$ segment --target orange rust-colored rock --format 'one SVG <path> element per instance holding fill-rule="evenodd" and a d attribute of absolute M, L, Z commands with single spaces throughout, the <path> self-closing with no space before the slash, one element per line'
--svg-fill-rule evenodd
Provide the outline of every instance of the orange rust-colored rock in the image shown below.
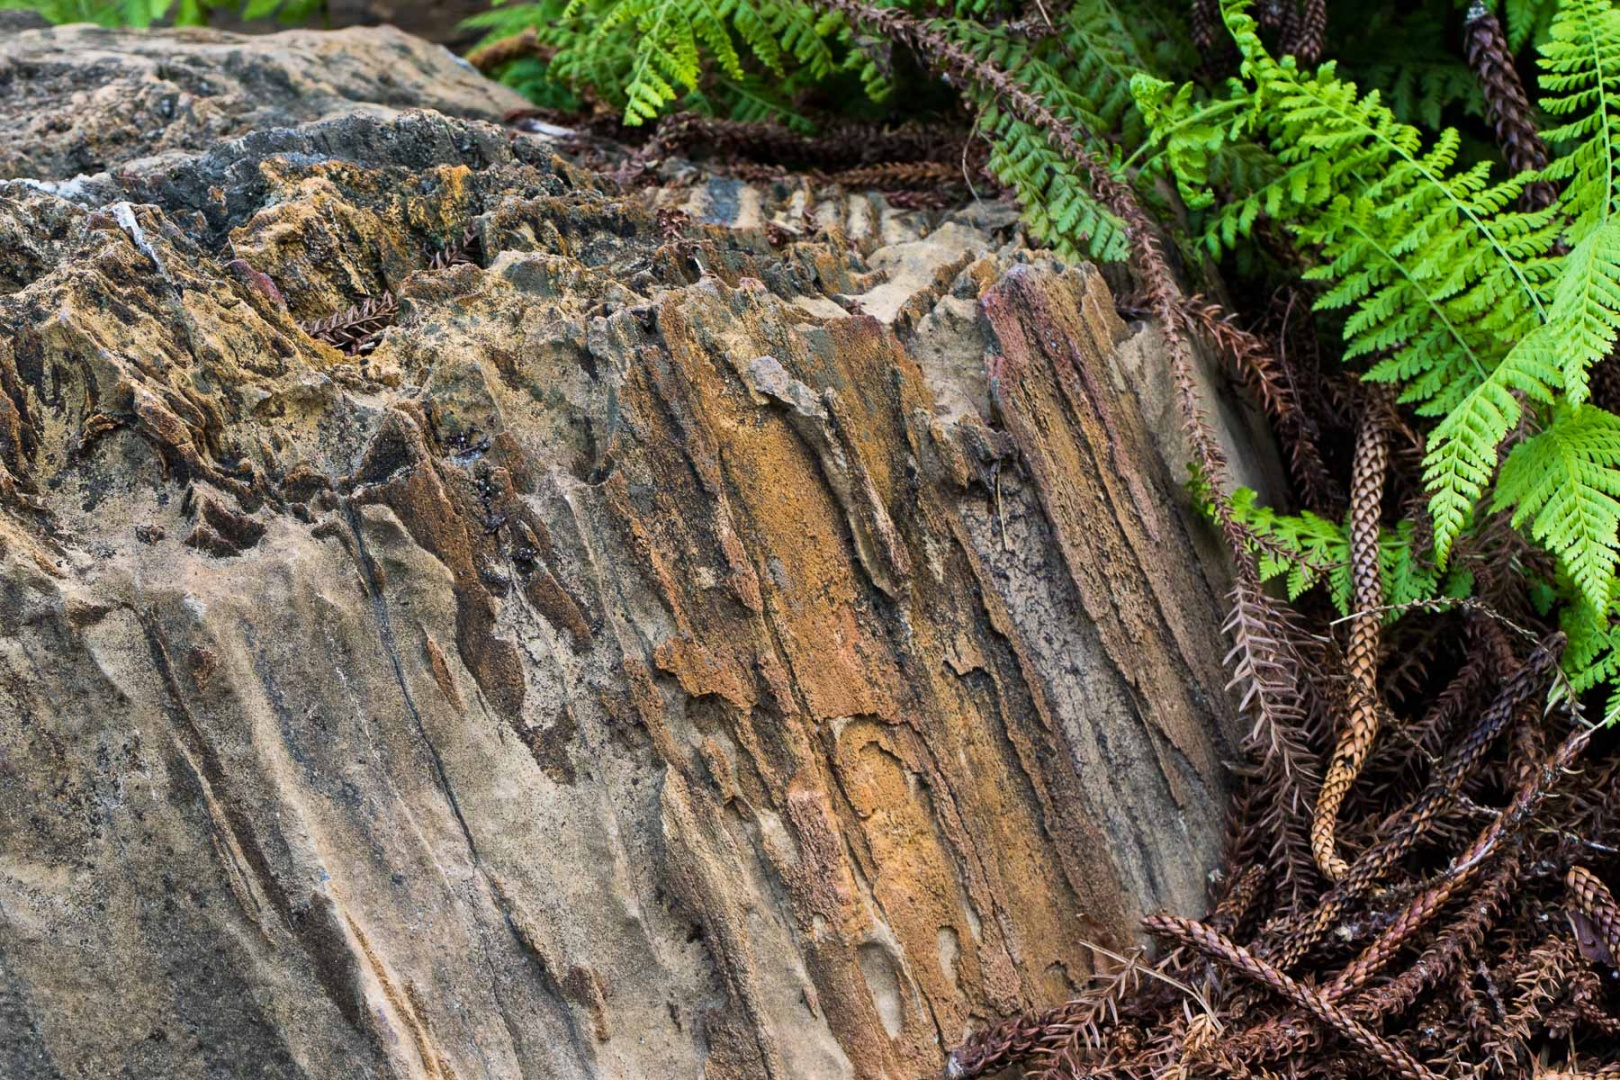
<path fill-rule="evenodd" d="M 839 193 L 761 193 L 724 180 L 648 196 L 616 196 L 533 140 L 426 113 L 263 134 L 56 193 L 1 184 L 0 289 L 0 1075 L 198 1077 L 253 1064 L 265 1077 L 927 1077 L 973 1025 L 1070 994 L 1093 970 L 1092 943 L 1129 950 L 1144 911 L 1198 909 L 1220 844 L 1221 757 L 1232 719 L 1219 671 L 1218 600 L 1121 350 L 1152 348 L 1117 318 L 1099 274 L 1022 251 L 1003 220 L 968 213 L 945 223 Z M 369 357 L 345 357 L 295 325 L 387 286 L 403 312 Z M 427 270 L 428 255 L 472 228 L 477 264 Z M 780 246 L 737 209 L 821 228 Z M 272 280 L 291 310 L 225 264 L 238 257 Z"/>

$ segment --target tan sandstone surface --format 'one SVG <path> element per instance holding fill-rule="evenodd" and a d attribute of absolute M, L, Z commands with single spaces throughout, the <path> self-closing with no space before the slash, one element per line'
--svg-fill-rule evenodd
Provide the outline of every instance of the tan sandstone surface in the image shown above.
<path fill-rule="evenodd" d="M 873 196 L 713 179 L 661 192 L 620 192 L 535 138 L 462 115 L 366 108 L 362 91 L 265 129 L 249 116 L 136 139 L 138 152 L 0 183 L 0 1075 L 7 1077 L 923 1077 L 977 1023 L 1070 995 L 1094 967 L 1091 943 L 1130 950 L 1145 911 L 1199 912 L 1220 845 L 1224 755 L 1234 722 L 1220 667 L 1221 580 L 1187 511 L 1153 332 L 1121 323 L 1100 273 L 1024 250 L 1005 209 L 902 214 Z M 369 355 L 347 355 L 298 327 L 389 290 L 400 313 Z M 1239 455 L 1262 473 L 1267 459 L 1213 376 L 1208 385 Z M 352 31 L 345 48 L 385 69 L 401 35 Z M 61 149 L 9 158 L 1 172 L 78 159 Z M 228 57 L 291 46 L 271 38 L 209 45 Z M 102 43 L 111 56 L 151 56 L 160 47 L 118 36 Z M 0 72 L 53 46 L 0 43 Z M 18 123 L 16 90 L 0 91 L 0 125 Z M 434 268 L 433 253 L 464 248 L 469 261 Z"/>

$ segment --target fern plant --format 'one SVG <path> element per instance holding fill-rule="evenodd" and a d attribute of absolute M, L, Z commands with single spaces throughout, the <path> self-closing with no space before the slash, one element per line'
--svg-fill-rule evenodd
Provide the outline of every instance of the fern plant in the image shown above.
<path fill-rule="evenodd" d="M 1254 490 L 1240 487 L 1229 499 L 1229 506 L 1246 528 L 1262 581 L 1281 581 L 1289 599 L 1295 600 L 1319 585 L 1342 616 L 1353 611 L 1349 529 L 1348 520 L 1333 521 L 1309 511 L 1289 515 L 1263 505 Z M 1401 521 L 1395 528 L 1382 530 L 1379 543 L 1380 567 L 1388 620 L 1396 619 L 1403 608 L 1439 597 L 1460 598 L 1467 595 L 1471 583 L 1466 571 L 1442 572 L 1431 557 L 1414 521 Z M 1212 496 L 1206 483 L 1199 479 L 1192 485 L 1206 514 L 1213 515 Z"/>
<path fill-rule="evenodd" d="M 675 108 L 735 119 L 775 119 L 803 129 L 812 126 L 801 101 L 818 90 L 841 96 L 844 83 L 859 87 L 874 109 L 890 108 L 898 64 L 890 45 L 853 30 L 841 16 L 800 0 L 544 0 L 522 3 L 495 0 L 492 9 L 467 21 L 486 32 L 486 44 L 532 32 L 545 59 L 514 60 L 497 74 L 551 105 L 559 89 L 609 102 L 634 127 Z M 1151 3 L 1120 8 L 1113 0 L 1079 0 L 1044 19 L 1038 34 L 1014 17 L 1021 8 L 1004 0 L 953 0 L 944 4 L 916 5 L 921 22 L 1033 90 L 1059 113 L 1098 135 L 1098 152 L 1119 161 L 1140 146 L 1147 130 L 1131 89 L 1131 79 L 1142 72 L 1188 73 L 1197 60 L 1178 21 Z M 1018 197 L 1033 235 L 1066 256 L 1119 262 L 1126 254 L 1124 228 L 1094 197 L 1081 172 L 1043 133 L 1002 110 L 983 87 L 960 88 L 990 149 L 989 168 Z"/>
<path fill-rule="evenodd" d="M 860 53 L 845 48 L 839 57 L 833 51 L 848 35 L 838 18 L 817 14 L 806 5 L 765 0 L 542 0 L 538 3 L 511 3 L 495 0 L 491 10 L 466 20 L 468 26 L 485 30 L 489 42 L 532 30 L 551 57 L 544 65 L 545 78 L 554 83 L 599 94 L 622 110 L 626 124 L 637 125 L 653 119 L 674 103 L 701 92 L 730 99 L 727 114 L 736 119 L 790 116 L 789 102 L 796 87 L 831 77 L 837 71 L 855 68 L 875 95 L 883 93 L 883 78 L 873 65 L 860 63 Z"/>
<path fill-rule="evenodd" d="M 1203 236 L 1210 252 L 1221 253 L 1245 242 L 1260 219 L 1283 223 L 1313 264 L 1305 276 L 1323 284 L 1317 307 L 1342 313 L 1346 360 L 1370 360 L 1364 378 L 1396 385 L 1418 415 L 1434 419 L 1423 469 L 1433 534 L 1432 572 L 1411 578 L 1421 589 L 1437 589 L 1455 544 L 1483 509 L 1511 509 L 1513 524 L 1558 560 L 1572 675 L 1579 689 L 1613 681 L 1620 665 L 1610 627 L 1620 554 L 1620 419 L 1591 404 L 1590 369 L 1614 351 L 1620 318 L 1620 15 L 1608 0 L 1561 0 L 1540 43 L 1541 108 L 1562 123 L 1545 135 L 1558 154 L 1545 172 L 1499 178 L 1488 162 L 1459 163 L 1460 134 L 1450 128 L 1431 138 L 1398 117 L 1377 90 L 1364 92 L 1327 63 L 1311 72 L 1269 54 L 1245 3 L 1231 0 L 1223 14 L 1242 58 L 1241 75 L 1216 96 L 1139 77 L 1135 89 L 1153 128 L 1154 157 L 1146 166 L 1173 176 L 1184 193 L 1209 185 L 1208 160 L 1245 143 L 1276 159 L 1278 173 L 1256 190 L 1223 206 Z M 1295 586 L 1306 581 L 1307 558 L 1344 559 L 1316 519 L 1280 517 L 1243 499 L 1238 508 L 1258 534 L 1273 538 L 1299 559 L 1288 571 Z M 1519 195 L 1534 180 L 1555 182 L 1562 193 L 1547 210 L 1519 210 Z"/>
<path fill-rule="evenodd" d="M 1439 53 L 1441 21 L 1425 12 L 1409 24 L 1427 28 L 1416 45 L 1352 58 L 1375 85 L 1361 88 L 1330 61 L 1310 70 L 1272 53 L 1245 0 L 1226 0 L 1221 13 L 1239 62 L 1236 77 L 1212 88 L 1189 77 L 1200 61 L 1176 21 L 1158 18 L 1156 6 L 1080 0 L 1055 11 L 1004 0 L 902 0 L 884 7 L 906 13 L 923 32 L 1011 82 L 1088 141 L 1087 150 L 1171 224 L 1185 223 L 1209 257 L 1253 256 L 1257 226 L 1286 229 L 1318 292 L 1316 307 L 1342 324 L 1343 356 L 1373 382 L 1390 384 L 1428 430 L 1422 470 L 1429 518 L 1387 528 L 1380 546 L 1387 596 L 1394 606 L 1467 590 L 1467 566 L 1451 567 L 1454 551 L 1488 511 L 1507 510 L 1516 529 L 1558 561 L 1557 589 L 1572 636 L 1571 671 L 1586 686 L 1620 666 L 1608 637 L 1620 552 L 1620 421 L 1591 403 L 1590 372 L 1620 337 L 1620 118 L 1620 19 L 1609 0 L 1507 0 L 1501 7 L 1510 46 L 1534 42 L 1541 67 L 1541 108 L 1560 125 L 1545 134 L 1556 153 L 1544 172 L 1507 175 L 1458 127 L 1434 130 L 1442 116 L 1475 123 L 1482 106 L 1462 67 Z M 613 103 L 635 125 L 677 106 L 737 117 L 774 115 L 805 126 L 804 95 L 834 79 L 857 77 L 880 103 L 901 74 L 887 43 L 866 38 L 832 9 L 796 0 L 503 0 L 475 22 L 496 38 L 527 30 L 537 39 L 549 81 Z M 1129 250 L 1128 230 L 1091 190 L 1097 177 L 1022 113 L 1006 108 L 994 81 L 963 79 L 958 88 L 990 150 L 990 169 L 1019 199 L 1031 234 L 1065 255 L 1119 261 Z M 1341 608 L 1349 603 L 1345 523 L 1273 512 L 1241 491 L 1228 510 L 1248 531 L 1262 575 L 1284 579 L 1292 594 L 1321 583 Z M 1557 184 L 1556 202 L 1521 205 L 1530 184 Z"/>

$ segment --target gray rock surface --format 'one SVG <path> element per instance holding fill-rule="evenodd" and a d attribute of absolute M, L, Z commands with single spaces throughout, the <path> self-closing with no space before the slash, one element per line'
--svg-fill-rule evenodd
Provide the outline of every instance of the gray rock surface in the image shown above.
<path fill-rule="evenodd" d="M 762 190 L 728 181 L 622 195 L 533 137 L 435 113 L 360 111 L 289 129 L 141 128 L 142 155 L 101 176 L 65 177 L 66 149 L 36 179 L 0 185 L 0 1077 L 920 1077 L 975 1024 L 1070 995 L 1094 967 L 1090 943 L 1129 950 L 1145 910 L 1197 911 L 1220 844 L 1224 751 L 1234 722 L 1219 666 L 1220 597 L 1129 365 L 1153 365 L 1153 341 L 1121 324 L 1099 274 L 1022 249 L 1008 215 L 982 208 L 941 219 L 797 181 Z M 389 291 L 399 314 L 366 355 L 345 354 L 298 326 Z M 290 46 L 235 42 L 197 75 L 229 97 L 232 74 Z M 133 66 L 195 38 L 132 38 Z M 386 57 L 399 38 L 345 37 Z"/>
<path fill-rule="evenodd" d="M 302 30 L 248 37 L 209 29 L 184 29 L 153 33 L 80 24 L 0 34 L 0 178 L 61 179 L 113 169 L 135 159 L 170 151 L 198 151 L 252 131 L 294 125 L 356 111 L 385 115 L 402 108 L 428 108 L 453 116 L 495 121 L 526 102 L 511 91 L 486 80 L 446 49 L 389 27 L 328 32 Z"/>

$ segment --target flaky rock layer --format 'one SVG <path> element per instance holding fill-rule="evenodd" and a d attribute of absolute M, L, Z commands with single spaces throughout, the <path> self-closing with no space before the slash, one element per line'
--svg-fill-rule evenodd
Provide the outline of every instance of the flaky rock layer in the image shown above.
<path fill-rule="evenodd" d="M 1119 321 L 1099 274 L 1022 251 L 1003 214 L 902 215 L 874 198 L 712 180 L 680 191 L 620 195 L 531 136 L 413 111 L 262 131 L 70 182 L 0 184 L 0 1075 L 11 1077 L 911 1077 L 928 1075 L 974 1023 L 1071 994 L 1093 969 L 1092 943 L 1129 950 L 1144 911 L 1197 911 L 1220 844 L 1223 739 L 1232 721 L 1219 666 L 1219 604 L 1158 445 L 1174 439 L 1140 398 L 1157 346 Z M 365 355 L 342 353 L 299 327 L 386 291 L 399 316 Z"/>

